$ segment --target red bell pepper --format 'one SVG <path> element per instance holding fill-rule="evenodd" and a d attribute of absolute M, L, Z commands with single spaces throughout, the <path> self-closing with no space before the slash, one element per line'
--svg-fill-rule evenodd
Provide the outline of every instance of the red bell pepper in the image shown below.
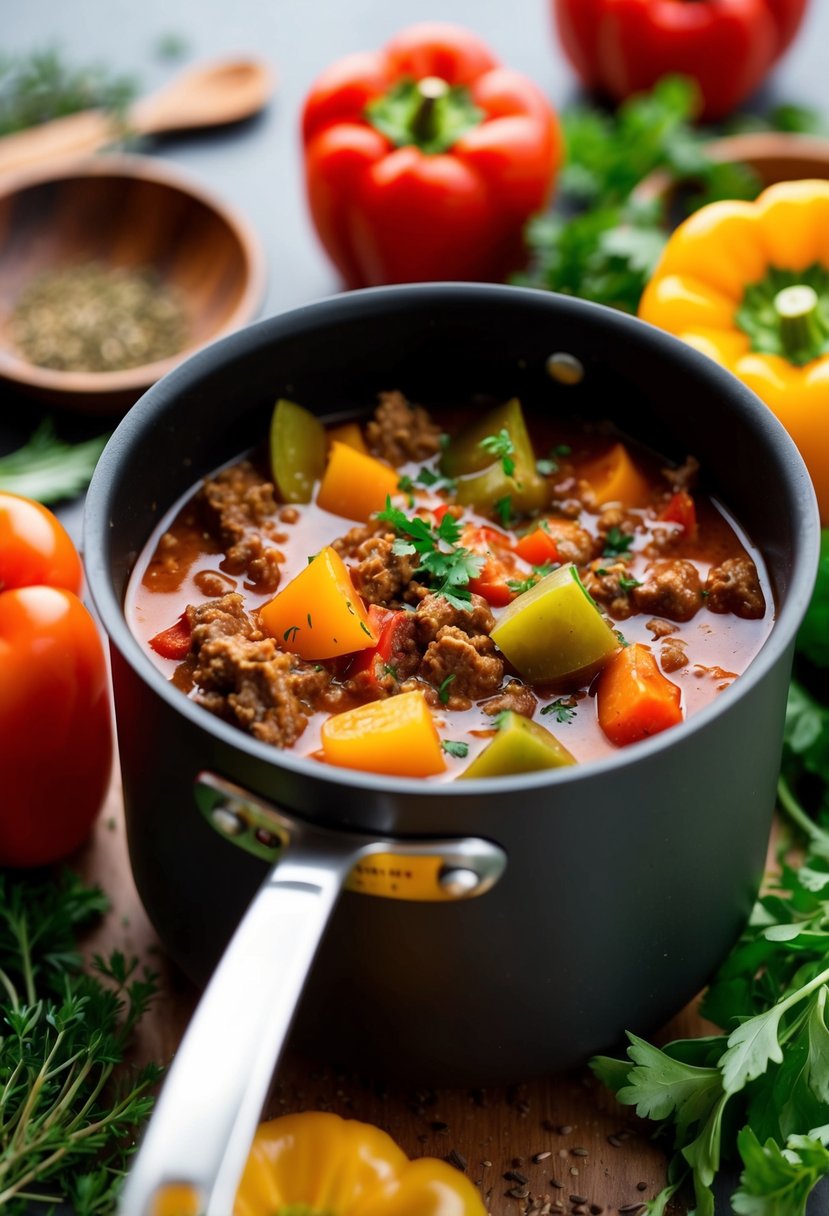
<path fill-rule="evenodd" d="M 664 508 L 659 514 L 658 518 L 663 521 L 676 523 L 682 527 L 686 538 L 691 539 L 696 536 L 697 526 L 696 508 L 692 496 L 686 491 L 678 491 L 672 495 Z"/>
<path fill-rule="evenodd" d="M 303 124 L 307 194 L 317 234 L 349 287 L 427 280 L 501 280 L 525 261 L 522 231 L 527 219 L 546 205 L 561 157 L 561 137 L 555 114 L 540 90 L 527 78 L 501 65 L 475 34 L 451 24 L 426 23 L 405 29 L 379 52 L 354 54 L 334 64 L 317 79 L 304 105 Z"/>
<path fill-rule="evenodd" d="M 548 563 L 557 563 L 561 561 L 556 543 L 550 533 L 541 526 L 521 537 L 515 547 L 515 552 L 524 560 L 535 566 L 543 566 Z"/>
<path fill-rule="evenodd" d="M 662 76 L 677 72 L 697 79 L 703 105 L 701 117 L 708 121 L 724 117 L 755 91 L 794 38 L 806 10 L 807 0 L 553 0 L 554 15 L 563 49 L 586 86 L 608 93 L 617 100 L 652 87 Z"/>
<path fill-rule="evenodd" d="M 149 640 L 149 646 L 162 657 L 170 659 L 181 660 L 185 658 L 190 651 L 192 642 L 192 632 L 186 613 L 183 613 L 173 624 L 157 634 Z"/>
<path fill-rule="evenodd" d="M 393 666 L 393 657 L 398 644 L 400 630 L 411 614 L 404 610 L 390 610 L 373 604 L 368 607 L 368 614 L 371 626 L 378 635 L 377 646 L 360 651 L 348 666 L 347 674 L 349 679 L 366 672 L 368 683 L 377 683 L 378 677 L 375 660 L 379 659 L 384 666 Z"/>
<path fill-rule="evenodd" d="M 524 577 L 517 569 L 509 537 L 489 527 L 469 525 L 462 531 L 461 544 L 473 553 L 484 556 L 485 560 L 480 573 L 469 581 L 470 591 L 483 597 L 491 606 L 500 607 L 509 604 L 515 597 L 515 592 L 509 587 L 509 582 Z"/>

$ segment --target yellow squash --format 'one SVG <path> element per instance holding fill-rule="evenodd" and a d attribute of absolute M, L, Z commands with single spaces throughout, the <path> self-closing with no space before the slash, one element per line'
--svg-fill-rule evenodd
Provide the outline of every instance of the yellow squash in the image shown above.
<path fill-rule="evenodd" d="M 824 527 L 829 525 L 829 182 L 808 180 L 772 185 L 753 203 L 735 201 L 714 203 L 691 216 L 672 236 L 640 303 L 640 317 L 676 335 L 732 371 L 769 406 L 797 444 L 814 481 Z"/>
<path fill-rule="evenodd" d="M 425 1157 L 411 1162 L 388 1135 L 374 1126 L 326 1113 L 309 1112 L 285 1116 L 259 1126 L 236 1197 L 232 1216 L 486 1216 L 479 1192 L 468 1178 L 445 1162 Z"/>

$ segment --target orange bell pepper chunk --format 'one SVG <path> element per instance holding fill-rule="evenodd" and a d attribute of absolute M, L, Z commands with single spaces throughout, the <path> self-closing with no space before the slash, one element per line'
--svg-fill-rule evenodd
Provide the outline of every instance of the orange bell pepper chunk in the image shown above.
<path fill-rule="evenodd" d="M 680 688 L 663 675 L 650 651 L 643 644 L 635 643 L 621 650 L 607 663 L 599 678 L 597 688 L 597 704 L 599 725 L 609 740 L 618 746 L 623 746 L 649 737 L 683 721 Z"/>
<path fill-rule="evenodd" d="M 618 442 L 604 455 L 582 466 L 579 470 L 579 476 L 588 482 L 596 497 L 597 505 L 618 501 L 625 508 L 645 505 L 649 496 L 649 483 L 637 469 L 624 445 Z"/>
<path fill-rule="evenodd" d="M 307 660 L 328 659 L 375 646 L 378 639 L 377 632 L 341 558 L 333 548 L 327 547 L 320 552 L 306 568 L 272 599 L 259 609 L 259 619 L 262 629 L 275 638 L 283 648 Z"/>
<path fill-rule="evenodd" d="M 663 521 L 676 523 L 682 527 L 686 538 L 691 539 L 695 538 L 697 533 L 697 521 L 695 504 L 691 495 L 686 491 L 675 492 L 657 518 Z"/>
<path fill-rule="evenodd" d="M 347 768 L 398 776 L 425 777 L 443 772 L 446 766 L 438 733 L 423 694 L 418 690 L 363 705 L 328 718 L 321 728 L 321 739 L 324 758 L 328 763 Z"/>
<path fill-rule="evenodd" d="M 368 450 L 359 424 L 355 422 L 349 422 L 327 429 L 327 436 L 329 447 L 336 442 L 342 443 L 368 456 Z"/>
<path fill-rule="evenodd" d="M 345 443 L 334 441 L 317 497 L 317 505 L 330 513 L 365 523 L 385 506 L 387 497 L 396 494 L 400 475 L 389 466 Z"/>
<path fill-rule="evenodd" d="M 520 539 L 515 546 L 515 552 L 524 560 L 535 566 L 542 566 L 548 563 L 556 563 L 561 561 L 556 543 L 550 533 L 542 527 L 538 527 L 534 531 L 527 534 Z"/>

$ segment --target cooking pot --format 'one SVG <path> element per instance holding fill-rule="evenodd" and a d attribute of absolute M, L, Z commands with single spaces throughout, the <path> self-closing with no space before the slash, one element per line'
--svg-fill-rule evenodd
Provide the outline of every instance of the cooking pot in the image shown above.
<path fill-rule="evenodd" d="M 501 286 L 441 284 L 374 289 L 328 299 L 251 326 L 195 355 L 150 390 L 119 425 L 98 465 L 88 497 L 84 551 L 91 592 L 112 644 L 112 668 L 131 862 L 140 895 L 167 950 L 192 978 L 204 982 L 235 932 L 179 1050 L 124 1194 L 124 1211 L 143 1216 L 160 1187 L 184 1182 L 207 1213 L 225 1216 L 296 1005 L 295 1032 L 330 1058 L 431 1083 L 459 1084 L 514 1080 L 559 1069 L 617 1042 L 626 1028 L 646 1033 L 699 990 L 742 930 L 761 877 L 776 785 L 793 641 L 812 589 L 820 531 L 811 483 L 794 445 L 769 411 L 737 380 L 681 342 L 628 316 L 569 298 Z M 125 588 L 136 557 L 161 518 L 203 475 L 263 439 L 275 397 L 288 396 L 322 415 L 367 409 L 381 390 L 396 388 L 428 406 L 518 395 L 527 410 L 608 418 L 670 459 L 700 458 L 707 488 L 723 501 L 765 556 L 778 614 L 768 642 L 736 683 L 682 726 L 583 767 L 484 781 L 437 784 L 340 770 L 260 743 L 198 707 L 165 680 L 131 634 L 123 613 Z"/>

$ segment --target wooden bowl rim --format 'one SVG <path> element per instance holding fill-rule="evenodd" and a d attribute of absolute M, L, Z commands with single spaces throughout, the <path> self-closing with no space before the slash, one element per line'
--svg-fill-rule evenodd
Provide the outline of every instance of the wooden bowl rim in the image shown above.
<path fill-rule="evenodd" d="M 760 131 L 716 138 L 706 143 L 706 151 L 713 160 L 720 162 L 743 162 L 757 168 L 768 161 L 793 161 L 814 160 L 815 172 L 805 177 L 815 177 L 819 180 L 829 179 L 829 138 L 788 132 Z M 667 197 L 673 189 L 674 179 L 669 171 L 660 169 L 646 176 L 633 190 L 632 197 L 640 201 L 650 201 Z"/>
<path fill-rule="evenodd" d="M 185 347 L 173 356 L 120 371 L 102 372 L 72 372 L 43 368 L 17 356 L 8 348 L 0 346 L 0 375 L 7 380 L 31 387 L 69 395 L 123 393 L 140 390 L 155 382 L 197 350 L 237 329 L 255 316 L 264 296 L 265 282 L 265 257 L 260 240 L 254 228 L 241 213 L 210 190 L 160 159 L 136 154 L 116 153 L 81 159 L 70 157 L 41 166 L 12 173 L 0 180 L 0 201 L 35 186 L 78 178 L 111 177 L 151 182 L 171 189 L 195 199 L 215 214 L 226 225 L 238 242 L 243 260 L 244 287 L 239 301 L 226 321 L 205 340 Z"/>

